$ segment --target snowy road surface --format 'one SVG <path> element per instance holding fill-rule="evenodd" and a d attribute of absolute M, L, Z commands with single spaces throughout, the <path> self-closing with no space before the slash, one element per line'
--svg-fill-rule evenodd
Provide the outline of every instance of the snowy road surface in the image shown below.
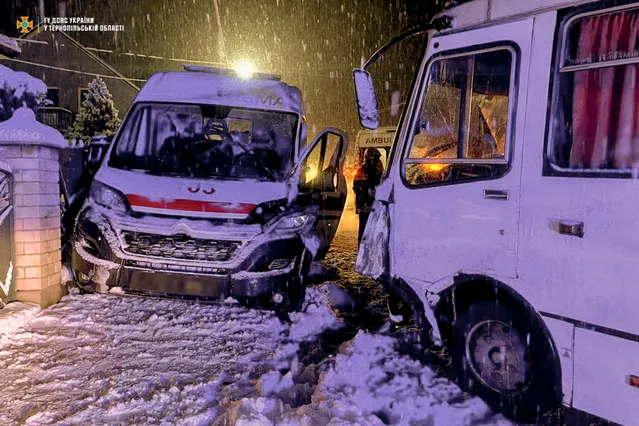
<path fill-rule="evenodd" d="M 292 315 L 293 326 L 285 326 L 271 313 L 225 305 L 206 305 L 180 301 L 117 296 L 71 294 L 60 303 L 42 311 L 14 303 L 0 312 L 0 425 L 84 425 L 88 424 L 143 425 L 301 425 L 312 426 L 339 425 L 511 425 L 502 416 L 493 414 L 480 399 L 464 397 L 456 386 L 413 359 L 398 352 L 395 338 L 361 331 L 331 354 L 318 339 L 323 331 L 339 329 L 343 324 L 330 305 L 329 285 L 309 289 L 305 311 Z M 343 277 L 341 285 L 353 285 L 363 293 L 369 291 L 365 282 L 348 271 L 354 259 L 351 246 L 356 243 L 349 227 L 341 230 L 332 259 Z"/>
<path fill-rule="evenodd" d="M 200 305 L 181 301 L 93 295 L 71 295 L 33 319 L 29 326 L 2 338 L 0 349 L 0 400 L 4 406 L 0 411 L 0 424 L 45 424 L 59 422 L 66 424 L 106 423 L 113 424 L 206 424 L 220 415 L 230 401 L 253 394 L 255 381 L 261 374 L 287 362 L 287 356 L 297 348 L 295 344 L 287 345 L 289 338 L 280 335 L 286 329 L 271 313 L 226 306 Z M 290 332 L 290 338 L 299 341 L 337 323 L 324 304 L 320 307 L 310 306 L 307 316 L 310 321 L 294 324 Z"/>
<path fill-rule="evenodd" d="M 396 352 L 394 338 L 361 333 L 341 347 L 339 354 L 315 365 L 301 365 L 296 355 L 300 342 L 318 335 L 325 329 L 339 327 L 339 322 L 329 308 L 325 290 L 321 287 L 310 291 L 306 313 L 294 314 L 292 328 L 284 326 L 270 313 L 229 306 L 205 305 L 176 301 L 114 296 L 72 295 L 33 318 L 25 328 L 2 335 L 0 342 L 0 424 L 69 424 L 172 424 L 195 425 L 222 424 L 253 425 L 273 424 L 292 425 L 360 424 L 383 425 L 382 419 L 393 424 L 461 425 L 468 424 L 509 424 L 499 416 L 493 416 L 481 400 L 463 398 L 456 387 L 417 362 Z"/>

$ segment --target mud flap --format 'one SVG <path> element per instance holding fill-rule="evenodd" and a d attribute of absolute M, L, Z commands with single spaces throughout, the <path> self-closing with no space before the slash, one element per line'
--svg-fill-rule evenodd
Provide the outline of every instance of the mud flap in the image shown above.
<path fill-rule="evenodd" d="M 405 282 L 417 295 L 423 305 L 423 313 L 431 328 L 431 335 L 432 343 L 436 346 L 442 346 L 442 340 L 441 335 L 435 315 L 434 308 L 439 300 L 439 296 L 427 293 L 425 289 L 419 283 L 408 281 Z"/>

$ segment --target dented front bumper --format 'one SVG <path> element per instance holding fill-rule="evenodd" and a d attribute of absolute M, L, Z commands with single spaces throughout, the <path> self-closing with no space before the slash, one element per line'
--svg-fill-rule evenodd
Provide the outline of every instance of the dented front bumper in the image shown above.
<path fill-rule="evenodd" d="M 274 293 L 286 295 L 297 276 L 302 254 L 305 247 L 299 232 L 265 232 L 258 226 L 251 225 L 209 226 L 206 222 L 156 218 L 150 221 L 124 217 L 109 217 L 99 207 L 89 206 L 78 215 L 73 245 L 72 266 L 76 281 L 89 291 L 107 292 L 114 287 L 119 287 L 128 292 L 194 298 L 223 300 L 230 297 L 240 300 L 254 300 L 260 304 L 269 303 Z"/>

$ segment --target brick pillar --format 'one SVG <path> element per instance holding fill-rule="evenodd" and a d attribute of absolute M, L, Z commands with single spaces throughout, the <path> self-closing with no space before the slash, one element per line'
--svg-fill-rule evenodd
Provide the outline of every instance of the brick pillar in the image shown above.
<path fill-rule="evenodd" d="M 61 281 L 61 244 L 59 172 L 58 152 L 60 148 L 67 146 L 65 139 L 58 131 L 36 121 L 34 113 L 30 109 L 22 108 L 15 111 L 12 118 L 0 124 L 0 158 L 11 166 L 14 178 L 14 238 L 15 266 L 14 270 L 15 300 L 36 303 L 44 308 L 57 302 L 66 293 Z"/>

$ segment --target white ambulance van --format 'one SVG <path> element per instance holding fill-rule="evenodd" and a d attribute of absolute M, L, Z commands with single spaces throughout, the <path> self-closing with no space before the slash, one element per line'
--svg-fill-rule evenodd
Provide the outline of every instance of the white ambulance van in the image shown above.
<path fill-rule="evenodd" d="M 348 146 L 344 132 L 330 128 L 320 132 L 310 145 L 306 145 L 306 128 L 300 89 L 281 82 L 279 76 L 255 73 L 251 78 L 241 78 L 232 70 L 187 66 L 184 72 L 166 72 L 153 75 L 140 91 L 116 135 L 96 175 L 87 200 L 77 218 L 73 240 L 72 270 L 77 284 L 86 291 L 136 293 L 204 299 L 235 299 L 241 302 L 282 311 L 300 309 L 304 298 L 307 273 L 312 259 L 319 259 L 327 252 L 343 211 L 347 188 L 343 172 L 343 161 Z"/>
<path fill-rule="evenodd" d="M 379 188 L 356 269 L 385 282 L 409 304 L 463 389 L 479 395 L 512 418 L 534 422 L 561 404 L 625 425 L 639 425 L 639 75 L 639 1 L 498 0 L 472 0 L 445 11 L 421 31 L 430 33 L 394 143 L 386 176 Z M 363 69 L 354 70 L 361 124 L 369 129 L 378 127 L 377 104 L 367 66 L 383 53 L 380 49 Z"/>
<path fill-rule="evenodd" d="M 360 165 L 364 163 L 365 151 L 369 148 L 377 149 L 381 155 L 380 159 L 386 169 L 396 129 L 395 127 L 383 127 L 373 130 L 366 129 L 358 131 L 356 138 L 357 159 L 358 158 L 357 164 Z"/>

